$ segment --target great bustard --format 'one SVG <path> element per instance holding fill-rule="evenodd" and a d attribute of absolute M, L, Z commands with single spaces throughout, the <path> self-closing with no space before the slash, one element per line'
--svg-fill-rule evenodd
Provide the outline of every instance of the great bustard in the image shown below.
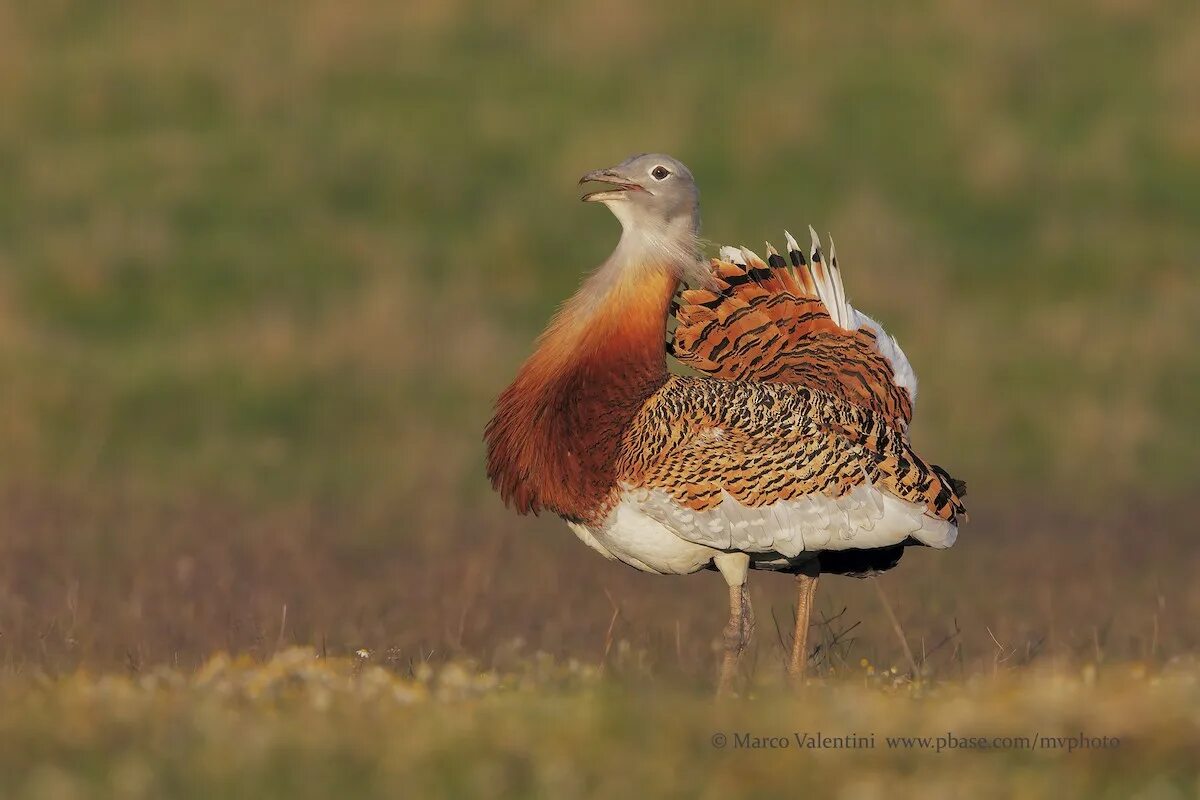
<path fill-rule="evenodd" d="M 767 264 L 747 249 L 726 247 L 707 265 L 698 258 L 699 194 L 690 170 L 669 155 L 644 154 L 582 177 L 614 187 L 582 198 L 607 205 L 624 228 L 616 249 L 555 316 L 511 385 L 501 395 L 485 434 L 491 483 L 520 514 L 548 510 L 562 517 L 581 540 L 604 556 L 654 574 L 684 574 L 715 567 L 728 583 L 730 609 L 718 689 L 728 690 L 755 623 L 745 585 L 749 568 L 793 572 L 797 581 L 797 615 L 788 672 L 799 677 L 806 670 L 809 617 L 819 573 L 867 575 L 894 566 L 906 545 L 951 546 L 963 511 L 964 486 L 914 453 L 906 435 L 917 392 L 912 367 L 893 337 L 847 302 L 832 240 L 826 257 L 814 231 L 808 256 L 787 233 L 788 262 L 768 244 Z M 706 378 L 669 373 L 663 348 L 669 314 L 678 321 L 665 351 Z"/>

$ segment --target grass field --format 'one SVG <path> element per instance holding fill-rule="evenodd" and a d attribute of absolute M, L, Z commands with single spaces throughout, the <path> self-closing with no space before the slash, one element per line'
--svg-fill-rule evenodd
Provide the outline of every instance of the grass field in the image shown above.
<path fill-rule="evenodd" d="M 283 651 L 263 665 L 218 655 L 192 674 L 163 668 L 132 677 L 74 677 L 49 683 L 0 683 L 7 714 L 0 721 L 0 774 L 14 798 L 123 797 L 522 797 L 633 796 L 718 798 L 808 795 L 865 798 L 904 796 L 1170 798 L 1194 796 L 1199 685 L 1195 663 L 1150 673 L 1144 665 L 1072 674 L 1035 670 L 1016 676 L 981 676 L 960 684 L 930 685 L 863 668 L 858 676 L 813 683 L 798 695 L 772 687 L 733 704 L 700 703 L 692 693 L 650 687 L 630 674 L 610 676 L 546 657 L 526 660 L 517 671 L 486 671 L 456 663 L 401 675 L 362 658 L 325 660 L 311 649 Z"/>
<path fill-rule="evenodd" d="M 851 798 L 923 790 L 931 796 L 1045 795 L 1178 797 L 1197 794 L 1196 655 L 1200 648 L 1194 501 L 1200 469 L 1200 9 L 1182 0 L 987 4 L 973 0 L 823 6 L 760 1 L 694 11 L 681 4 L 332 0 L 271 4 L 62 1 L 0 7 L 0 796 L 540 796 L 778 794 L 809 785 Z M 616 222 L 577 200 L 577 176 L 641 150 L 668 150 L 691 166 L 701 186 L 706 238 L 754 247 L 810 223 L 835 234 L 851 298 L 897 335 L 922 379 L 913 437 L 920 451 L 969 480 L 971 521 L 948 553 L 915 552 L 879 581 L 825 580 L 819 592 L 815 683 L 793 701 L 777 685 L 792 607 L 785 578 L 753 576 L 759 638 L 747 661 L 742 704 L 718 709 L 708 702 L 725 599 L 718 577 L 652 578 L 596 559 L 555 520 L 518 518 L 503 509 L 484 479 L 480 435 L 493 403 L 553 309 L 614 244 Z M 717 730 L 841 730 L 845 720 L 879 735 L 1045 730 L 1122 736 L 1121 748 L 1105 753 L 713 752 Z M 429 692 L 446 672 L 471 686 Z"/>

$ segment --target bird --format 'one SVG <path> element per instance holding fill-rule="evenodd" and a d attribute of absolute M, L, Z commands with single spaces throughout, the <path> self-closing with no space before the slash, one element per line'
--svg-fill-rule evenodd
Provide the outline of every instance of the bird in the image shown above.
<path fill-rule="evenodd" d="M 807 251 L 785 230 L 785 257 L 768 242 L 766 261 L 745 247 L 724 247 L 708 262 L 701 257 L 699 189 L 689 168 L 670 155 L 649 152 L 583 175 L 579 182 L 603 184 L 580 199 L 606 205 L 622 226 L 617 246 L 555 314 L 509 386 L 501 392 L 484 433 L 488 477 L 507 505 L 522 514 L 553 513 L 598 554 L 651 574 L 686 574 L 715 569 L 725 580 L 730 605 L 717 677 L 717 694 L 733 693 L 742 654 L 753 637 L 756 622 L 746 587 L 750 569 L 795 575 L 796 613 L 786 674 L 802 683 L 808 668 L 808 632 L 818 578 L 823 574 L 871 576 L 895 566 L 907 547 L 949 548 L 965 518 L 966 484 L 916 454 L 907 435 L 918 391 L 914 369 L 893 336 L 848 303 L 832 236 L 827 251 L 812 226 Z"/>

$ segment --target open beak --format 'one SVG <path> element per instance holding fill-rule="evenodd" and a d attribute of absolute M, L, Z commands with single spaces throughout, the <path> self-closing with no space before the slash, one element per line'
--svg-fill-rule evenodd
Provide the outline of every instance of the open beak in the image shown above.
<path fill-rule="evenodd" d="M 630 192 L 646 190 L 640 185 L 632 182 L 610 169 L 595 170 L 586 174 L 579 180 L 580 184 L 591 182 L 600 182 L 615 185 L 615 189 L 592 192 L 584 195 L 581 200 L 585 202 L 603 202 L 621 198 Z"/>

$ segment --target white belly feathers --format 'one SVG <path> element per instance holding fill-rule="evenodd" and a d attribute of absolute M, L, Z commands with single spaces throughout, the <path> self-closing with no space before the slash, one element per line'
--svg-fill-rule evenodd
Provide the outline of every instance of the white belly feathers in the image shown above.
<path fill-rule="evenodd" d="M 587 545 L 609 558 L 616 558 L 642 571 L 683 575 L 703 568 L 719 552 L 776 553 L 790 560 L 805 552 L 858 548 L 867 549 L 895 545 L 910 537 L 938 549 L 952 546 L 957 534 L 956 524 L 929 516 L 923 508 L 870 485 L 861 485 L 839 499 L 812 495 L 759 507 L 745 507 L 726 493 L 718 507 L 699 513 L 680 505 L 661 489 L 626 489 L 616 507 L 600 525 L 591 527 L 570 522 L 570 526 Z"/>

